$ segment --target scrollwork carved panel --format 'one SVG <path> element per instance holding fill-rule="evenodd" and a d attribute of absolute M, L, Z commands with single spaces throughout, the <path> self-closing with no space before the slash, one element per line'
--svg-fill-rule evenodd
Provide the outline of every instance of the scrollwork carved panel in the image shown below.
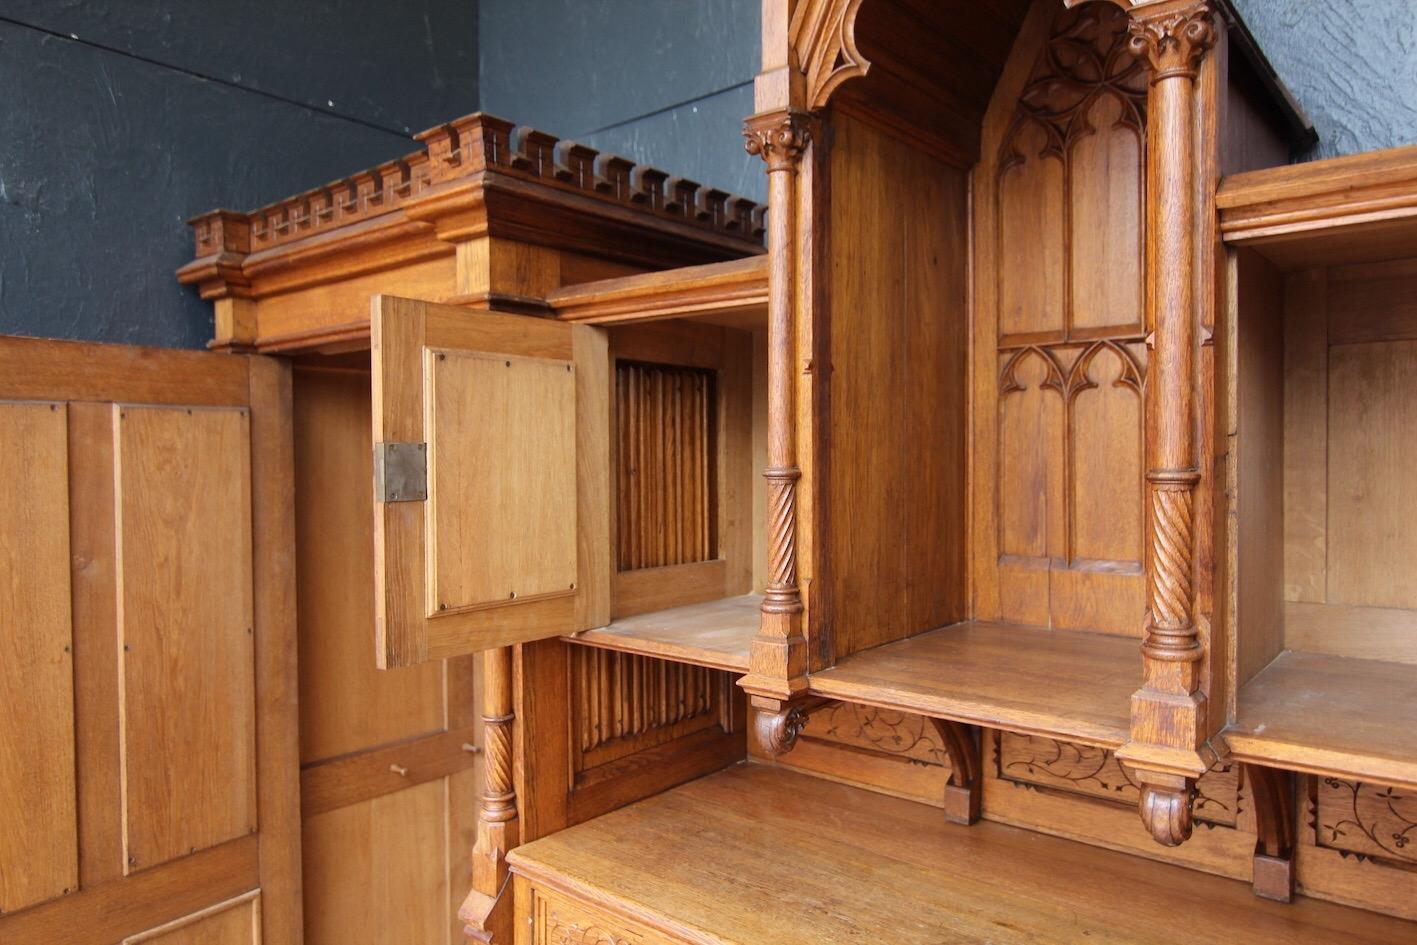
<path fill-rule="evenodd" d="M 1417 866 L 1417 793 L 1386 786 L 1331 777 L 1314 779 L 1316 841 L 1318 845 L 1349 854 Z"/>

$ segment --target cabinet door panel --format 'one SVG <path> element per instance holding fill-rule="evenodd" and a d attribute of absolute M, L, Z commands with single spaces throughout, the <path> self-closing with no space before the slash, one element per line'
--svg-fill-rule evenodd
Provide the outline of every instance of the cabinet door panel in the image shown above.
<path fill-rule="evenodd" d="M 73 725 L 72 629 L 70 604 L 67 434 L 65 404 L 0 403 L 0 528 L 0 536 L 18 536 L 0 543 L 0 706 L 0 795 L 7 809 L 0 823 L 0 913 L 11 912 L 64 894 L 78 885 L 77 835 Z"/>
<path fill-rule="evenodd" d="M 609 360 L 605 335 L 595 328 L 390 297 L 377 297 L 372 306 L 374 443 L 422 451 L 426 464 L 424 499 L 415 488 L 375 490 L 375 581 L 377 650 L 381 667 L 404 665 L 577 631 L 609 622 Z"/>
<path fill-rule="evenodd" d="M 255 891 L 123 940 L 123 945 L 260 945 L 260 895 Z"/>
<path fill-rule="evenodd" d="M 121 695 L 120 740 L 122 745 L 125 854 L 129 870 L 145 868 L 256 830 L 253 679 L 249 421 L 246 409 L 114 406 Z"/>

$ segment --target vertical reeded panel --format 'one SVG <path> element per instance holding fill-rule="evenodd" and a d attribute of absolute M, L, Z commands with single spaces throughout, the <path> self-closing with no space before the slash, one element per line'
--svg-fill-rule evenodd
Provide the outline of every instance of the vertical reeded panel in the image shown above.
<path fill-rule="evenodd" d="M 617 476 L 617 568 L 621 571 L 705 561 L 715 558 L 714 511 L 714 373 L 701 369 L 622 362 L 616 365 Z"/>
<path fill-rule="evenodd" d="M 718 724 L 726 689 L 731 683 L 729 674 L 716 670 L 616 651 L 579 646 L 570 648 L 572 728 L 577 773 L 703 728 Z"/>
<path fill-rule="evenodd" d="M 56 404 L 0 403 L 0 706 L 0 862 L 0 913 L 8 913 L 61 895 L 78 886 L 69 539 L 68 455 L 65 406 Z"/>
<path fill-rule="evenodd" d="M 256 830 L 250 461 L 249 415 L 245 409 L 114 406 L 116 522 L 124 835 L 128 871 L 143 869 Z"/>

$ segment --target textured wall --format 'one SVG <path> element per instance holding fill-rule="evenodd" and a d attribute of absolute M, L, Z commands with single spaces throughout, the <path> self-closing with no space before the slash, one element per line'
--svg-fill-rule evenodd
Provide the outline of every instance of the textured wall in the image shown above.
<path fill-rule="evenodd" d="M 476 108 L 476 11 L 471 0 L 402 0 L 396 7 L 373 0 L 254 0 L 225 4 L 172 0 L 0 0 L 0 332 L 172 346 L 201 346 L 210 336 L 211 307 L 174 280 L 173 271 L 192 256 L 186 218 L 216 206 L 248 209 L 415 149 L 408 133 Z"/>
<path fill-rule="evenodd" d="M 1321 140 L 1310 157 L 1322 158 L 1417 142 L 1417 4 L 1410 0 L 1235 0 L 1237 7 L 1278 72 L 1314 122 Z"/>
<path fill-rule="evenodd" d="M 760 61 L 759 0 L 480 0 L 480 83 L 483 109 L 492 113 L 742 195 L 763 198 L 767 186 L 760 161 L 743 153 L 741 120 L 753 111 L 752 81 Z"/>

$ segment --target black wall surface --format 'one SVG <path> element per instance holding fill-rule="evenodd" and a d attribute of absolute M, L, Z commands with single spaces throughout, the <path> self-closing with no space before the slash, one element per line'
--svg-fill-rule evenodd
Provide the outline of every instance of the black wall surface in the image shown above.
<path fill-rule="evenodd" d="M 0 0 L 0 332 L 196 348 L 211 336 L 211 308 L 172 275 L 193 254 L 186 218 L 217 206 L 246 210 L 416 149 L 409 133 L 477 108 L 476 5 L 470 0 L 245 0 L 239 3 L 170 0 Z"/>
<path fill-rule="evenodd" d="M 753 111 L 752 82 L 760 57 L 757 0 L 241 0 L 0 0 L 0 332 L 196 347 L 210 336 L 210 308 L 171 277 L 192 252 L 184 219 L 217 205 L 246 210 L 414 149 L 407 134 L 477 108 L 759 200 L 766 196 L 762 163 L 742 152 L 741 120 Z M 1417 141 L 1417 5 L 1411 0 L 1235 0 L 1249 25 L 1318 127 L 1322 141 L 1312 156 L 1324 157 Z"/>
<path fill-rule="evenodd" d="M 765 200 L 766 182 L 761 160 L 745 155 L 741 133 L 742 119 L 753 112 L 752 81 L 760 65 L 760 0 L 479 0 L 481 106 L 485 111 L 738 194 Z"/>

